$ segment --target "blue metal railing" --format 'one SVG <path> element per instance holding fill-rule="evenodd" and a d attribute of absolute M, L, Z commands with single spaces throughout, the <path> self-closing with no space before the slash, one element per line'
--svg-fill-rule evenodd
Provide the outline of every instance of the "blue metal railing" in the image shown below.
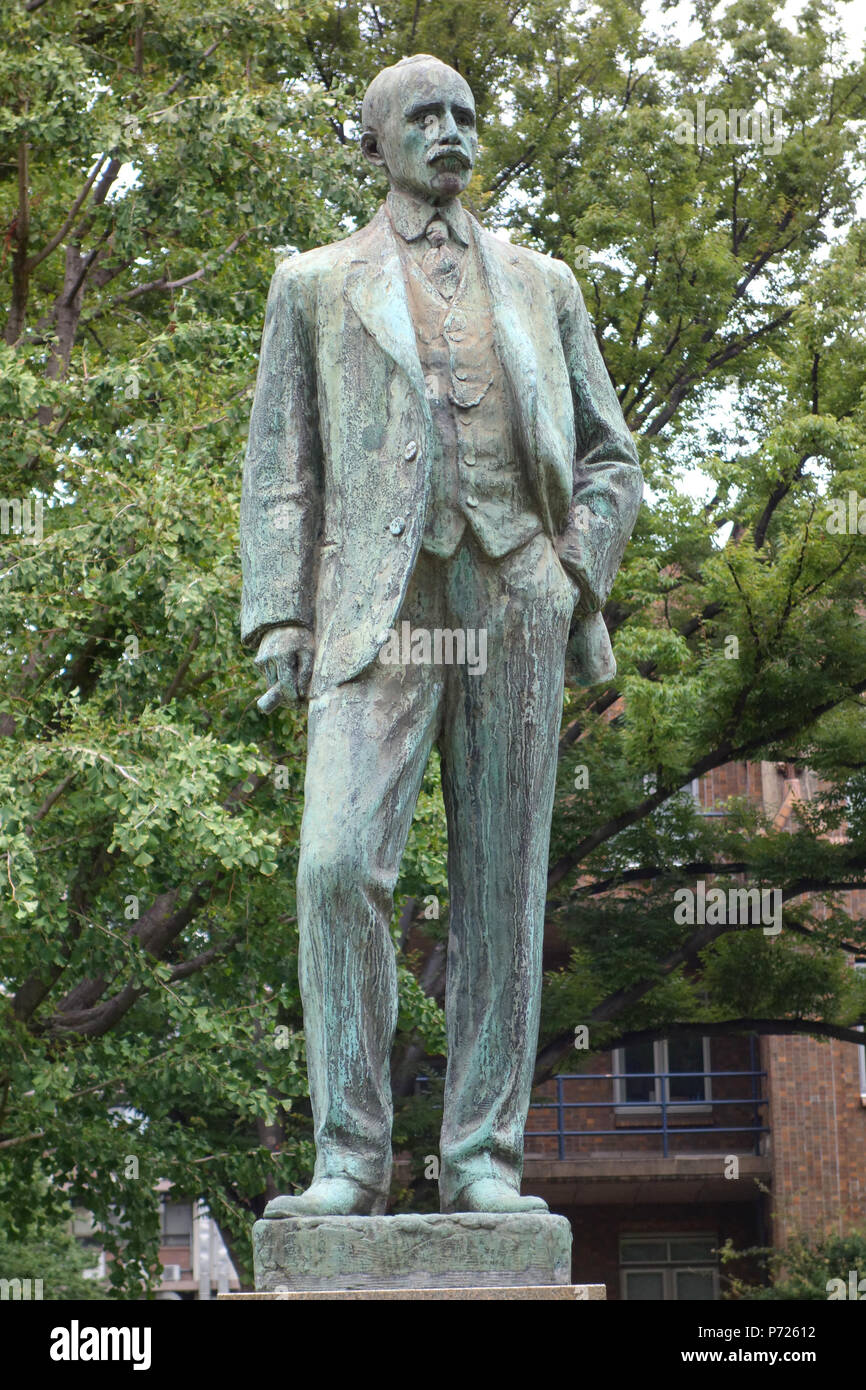
<path fill-rule="evenodd" d="M 759 1156 L 762 1135 L 769 1133 L 769 1127 L 762 1122 L 760 1108 L 768 1105 L 768 1099 L 760 1095 L 759 1080 L 767 1076 L 765 1071 L 753 1067 L 746 1070 L 634 1073 L 580 1073 L 555 1076 L 556 1098 L 550 1101 L 532 1102 L 529 1111 L 554 1110 L 556 1117 L 556 1128 L 544 1130 L 526 1129 L 527 1146 L 533 1138 L 557 1138 L 558 1158 L 566 1158 L 566 1140 L 572 1138 L 595 1138 L 615 1135 L 621 1140 L 637 1135 L 653 1135 L 661 1137 L 663 1157 L 669 1157 L 671 1136 L 702 1134 L 750 1134 L 754 1153 Z M 641 1079 L 655 1079 L 656 1099 L 633 1101 L 610 1099 L 599 1101 L 569 1101 L 564 1098 L 564 1082 L 613 1082 Z M 668 1080 L 683 1077 L 720 1078 L 750 1078 L 750 1094 L 733 1098 L 684 1100 L 669 1098 Z M 659 1122 L 653 1125 L 612 1128 L 566 1129 L 566 1111 L 607 1109 L 622 1114 L 631 1109 L 637 1114 L 650 1108 L 659 1113 Z M 696 1107 L 703 1111 L 725 1106 L 749 1107 L 752 1112 L 750 1123 L 734 1125 L 693 1125 L 668 1123 L 671 1109 L 678 1113 Z"/>

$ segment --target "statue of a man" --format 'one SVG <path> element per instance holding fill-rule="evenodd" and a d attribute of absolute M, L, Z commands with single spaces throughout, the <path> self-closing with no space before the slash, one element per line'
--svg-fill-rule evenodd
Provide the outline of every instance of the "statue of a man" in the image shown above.
<path fill-rule="evenodd" d="M 574 277 L 567 265 L 489 234 L 460 204 L 478 151 L 474 97 L 459 73 L 429 55 L 416 55 L 378 73 L 363 98 L 362 153 L 390 179 L 388 199 L 368 226 L 346 239 L 281 262 L 271 284 L 248 445 L 241 509 L 243 571 L 242 636 L 272 686 L 261 705 L 308 699 L 308 751 L 297 887 L 300 974 L 317 1162 L 309 1190 L 269 1202 L 266 1217 L 384 1212 L 392 1170 L 390 1056 L 397 1015 L 397 973 L 390 927 L 395 886 L 428 756 L 438 745 L 448 826 L 450 919 L 446 997 L 448 1054 L 441 1139 L 440 1201 L 445 1212 L 515 1212 L 546 1208 L 541 1198 L 520 1196 L 523 1144 L 539 1024 L 546 877 L 566 655 L 584 685 L 609 677 L 615 669 L 602 611 L 639 509 L 642 484 L 637 457 Z"/>

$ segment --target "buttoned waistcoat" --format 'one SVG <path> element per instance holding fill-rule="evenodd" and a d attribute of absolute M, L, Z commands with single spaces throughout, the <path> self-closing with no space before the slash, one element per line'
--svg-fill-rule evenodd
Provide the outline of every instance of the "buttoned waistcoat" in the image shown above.
<path fill-rule="evenodd" d="M 403 253 L 404 283 L 435 433 L 435 447 L 431 464 L 431 488 L 422 548 L 444 559 L 454 554 L 468 526 L 486 557 L 498 559 L 519 547 L 542 528 L 517 445 L 514 401 L 498 355 L 493 313 L 478 254 L 473 244 L 466 249 L 460 282 L 452 299 L 444 299 L 413 257 Z"/>
<path fill-rule="evenodd" d="M 277 267 L 269 293 L 241 495 L 242 640 L 252 646 L 269 627 L 286 623 L 306 626 L 316 637 L 310 698 L 355 677 L 374 660 L 398 617 L 424 534 L 430 497 L 431 470 L 438 445 L 393 229 L 383 208 L 368 226 L 343 241 L 286 260 Z M 636 452 L 595 339 L 577 282 L 566 264 L 498 239 L 471 220 L 492 308 L 498 355 L 511 386 L 517 447 L 542 524 L 581 590 L 568 649 L 571 675 L 586 684 L 613 676 L 615 664 L 601 613 L 639 509 L 642 487 Z"/>

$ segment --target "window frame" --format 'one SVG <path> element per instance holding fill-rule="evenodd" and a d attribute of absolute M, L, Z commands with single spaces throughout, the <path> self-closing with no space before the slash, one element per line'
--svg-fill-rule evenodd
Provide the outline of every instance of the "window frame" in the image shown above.
<path fill-rule="evenodd" d="M 669 1100 L 670 1080 L 666 1073 L 670 1072 L 669 1063 L 668 1039 L 656 1040 L 653 1045 L 654 1051 L 653 1069 L 657 1075 L 653 1083 L 655 1095 L 658 1091 L 659 1079 L 663 1088 L 665 1108 L 668 1113 L 705 1115 L 712 1111 L 711 1042 L 709 1036 L 703 1035 L 701 1039 L 704 1065 L 703 1073 L 705 1096 L 704 1102 L 692 1103 Z M 662 1114 L 662 1101 L 658 1099 L 650 1101 L 628 1101 L 625 1097 L 627 1083 L 623 1075 L 617 1075 L 614 1081 L 614 1110 L 616 1115 L 639 1115 Z M 625 1047 L 612 1050 L 613 1073 L 625 1074 Z"/>
<path fill-rule="evenodd" d="M 714 1302 L 719 1300 L 720 1288 L 718 1250 L 719 1244 L 718 1234 L 704 1231 L 692 1232 L 654 1232 L 624 1232 L 619 1237 L 618 1260 L 620 1296 L 622 1301 L 666 1301 L 678 1302 L 703 1300 L 685 1300 L 677 1298 L 677 1273 L 711 1274 Z M 662 1275 L 662 1300 L 633 1300 L 628 1297 L 628 1274 L 651 1274 Z M 685 1239 L 709 1241 L 716 1252 L 711 1261 L 677 1261 L 672 1257 L 670 1242 Z M 623 1259 L 623 1244 L 633 1240 L 666 1242 L 666 1259 L 629 1262 Z"/>
<path fill-rule="evenodd" d="M 161 1205 L 160 1220 L 160 1246 L 168 1249 L 187 1250 L 192 1253 L 193 1248 L 196 1210 L 195 1203 L 191 1201 L 174 1201 L 164 1200 Z M 166 1222 L 169 1207 L 181 1209 L 186 1209 L 189 1213 L 189 1222 L 188 1231 L 181 1232 L 168 1230 Z"/>

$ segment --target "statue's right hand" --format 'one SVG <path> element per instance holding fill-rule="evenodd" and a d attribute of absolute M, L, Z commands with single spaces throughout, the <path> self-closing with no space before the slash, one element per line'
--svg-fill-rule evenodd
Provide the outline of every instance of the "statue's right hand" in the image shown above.
<path fill-rule="evenodd" d="M 306 695 L 312 675 L 314 649 L 312 636 L 308 629 L 297 626 L 286 625 L 269 629 L 261 639 L 255 662 L 268 680 L 269 688 L 257 703 L 263 713 L 269 713 L 279 705 L 296 703 Z"/>

